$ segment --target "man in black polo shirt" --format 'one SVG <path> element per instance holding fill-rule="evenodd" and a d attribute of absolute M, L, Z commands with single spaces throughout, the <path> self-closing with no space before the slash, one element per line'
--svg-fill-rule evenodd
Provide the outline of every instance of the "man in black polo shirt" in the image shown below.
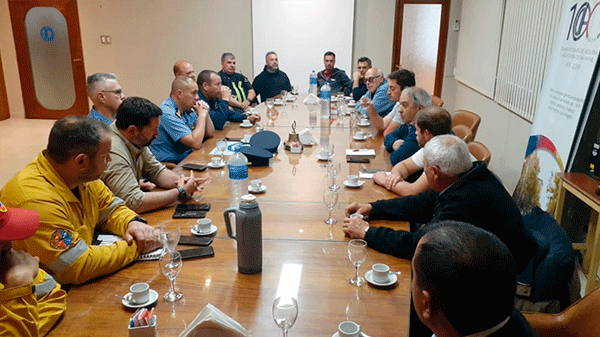
<path fill-rule="evenodd" d="M 282 90 L 290 91 L 292 90 L 290 81 L 287 75 L 278 68 L 278 58 L 276 52 L 271 51 L 266 54 L 266 64 L 263 71 L 257 76 L 255 78 L 252 86 L 256 92 L 257 96 L 260 96 L 260 100 L 264 101 L 269 98 L 279 95 Z"/>
<path fill-rule="evenodd" d="M 222 81 L 222 85 L 228 86 L 231 90 L 232 94 L 228 104 L 232 107 L 240 109 L 244 111 L 247 111 L 251 105 L 251 103 L 256 97 L 256 93 L 247 78 L 240 73 L 236 73 L 236 61 L 235 56 L 231 53 L 227 52 L 222 54 L 221 58 L 222 70 L 217 73 L 220 75 Z"/>

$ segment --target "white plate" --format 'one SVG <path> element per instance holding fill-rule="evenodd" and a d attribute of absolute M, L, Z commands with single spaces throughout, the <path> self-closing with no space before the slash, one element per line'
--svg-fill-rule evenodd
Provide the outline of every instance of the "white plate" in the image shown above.
<path fill-rule="evenodd" d="M 339 337 L 339 332 L 335 332 L 332 336 L 333 337 Z M 368 336 L 364 334 L 365 333 L 360 332 L 360 336 L 364 336 L 362 337 Z"/>
<path fill-rule="evenodd" d="M 358 135 L 353 135 L 353 139 L 359 141 L 363 141 L 369 138 L 370 136 L 371 135 L 366 135 L 363 137 L 362 138 L 357 136 Z"/>
<path fill-rule="evenodd" d="M 286 100 L 287 102 L 291 102 L 295 101 L 295 98 L 293 97 L 287 97 Z"/>
<path fill-rule="evenodd" d="M 275 102 L 274 105 L 277 106 L 283 106 L 284 104 L 284 102 L 282 101 L 280 102 Z"/>
<path fill-rule="evenodd" d="M 351 107 L 355 107 L 356 105 L 356 103 L 354 103 L 348 102 L 348 106 Z"/>
<path fill-rule="evenodd" d="M 224 162 L 223 160 L 220 164 L 214 165 L 213 165 L 212 161 L 207 163 L 207 166 L 211 168 L 216 169 L 224 167 L 226 164 L 225 160 Z"/>
<path fill-rule="evenodd" d="M 240 127 L 245 128 L 250 128 L 254 126 L 252 123 L 248 124 L 240 123 L 240 125 L 239 123 Z"/>
<path fill-rule="evenodd" d="M 370 283 L 377 286 L 389 286 L 397 282 L 398 276 L 397 278 L 397 274 L 393 273 L 390 273 L 388 282 L 382 283 L 375 281 L 372 276 L 372 270 L 368 270 L 365 275 L 365 279 Z"/>
<path fill-rule="evenodd" d="M 362 186 L 364 183 L 365 182 L 361 180 L 360 179 L 356 185 L 354 185 L 349 183 L 348 180 L 346 180 L 342 183 L 347 187 L 354 188 L 358 188 Z"/>
<path fill-rule="evenodd" d="M 372 123 L 368 122 L 364 124 L 360 123 L 358 123 L 358 126 L 363 127 L 367 127 L 371 125 L 371 124 Z"/>
<path fill-rule="evenodd" d="M 266 185 L 262 184 L 260 190 L 254 190 L 250 184 L 248 187 L 248 192 L 253 193 L 261 193 L 266 191 L 267 187 Z"/>
<path fill-rule="evenodd" d="M 316 157 L 317 157 L 318 160 L 323 161 L 328 161 L 330 158 L 330 156 L 321 156 L 320 152 Z"/>
<path fill-rule="evenodd" d="M 130 304 L 125 298 L 129 296 L 132 293 L 127 293 L 122 299 L 122 304 L 127 307 L 130 308 L 142 308 L 152 304 L 157 301 L 157 300 L 159 296 L 158 294 L 155 290 L 151 289 L 149 291 L 149 299 L 147 302 L 140 304 Z"/>
<path fill-rule="evenodd" d="M 211 224 L 211 228 L 209 231 L 205 232 L 201 232 L 197 231 L 194 227 L 191 227 L 191 233 L 198 236 L 203 236 L 210 235 L 216 232 L 217 230 L 217 226 Z"/>

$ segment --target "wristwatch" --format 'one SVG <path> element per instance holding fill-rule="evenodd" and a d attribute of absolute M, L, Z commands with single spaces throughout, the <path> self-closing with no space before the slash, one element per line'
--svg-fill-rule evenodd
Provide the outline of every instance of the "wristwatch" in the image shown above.
<path fill-rule="evenodd" d="M 177 189 L 179 193 L 179 201 L 183 201 L 187 199 L 189 197 L 183 188 L 178 186 Z"/>

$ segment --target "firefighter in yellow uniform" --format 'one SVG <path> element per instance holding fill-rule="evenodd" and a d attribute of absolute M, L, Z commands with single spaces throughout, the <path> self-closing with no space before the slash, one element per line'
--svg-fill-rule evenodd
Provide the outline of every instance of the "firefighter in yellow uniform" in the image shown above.
<path fill-rule="evenodd" d="M 86 117 L 70 116 L 57 121 L 51 130 L 47 149 L 42 151 L 36 159 L 9 181 L 0 193 L 0 198 L 7 206 L 34 209 L 40 214 L 40 225 L 34 236 L 14 242 L 14 247 L 39 257 L 41 266 L 62 284 L 81 284 L 93 278 L 114 272 L 133 262 L 139 254 L 155 250 L 160 246 L 157 230 L 146 224 L 144 219 L 125 206 L 123 200 L 114 197 L 109 189 L 98 179 L 110 158 L 111 138 L 106 124 Z M 123 237 L 126 241 L 120 241 L 108 246 L 91 246 L 95 227 Z"/>
<path fill-rule="evenodd" d="M 33 234 L 39 226 L 39 216 L 35 211 L 22 209 L 8 209 L 0 201 L 0 264 L 2 268 L 0 272 L 0 336 L 45 336 L 64 313 L 66 308 L 66 294 L 51 276 L 39 269 L 39 259 L 28 254 L 11 248 L 11 240 L 23 239 Z"/>

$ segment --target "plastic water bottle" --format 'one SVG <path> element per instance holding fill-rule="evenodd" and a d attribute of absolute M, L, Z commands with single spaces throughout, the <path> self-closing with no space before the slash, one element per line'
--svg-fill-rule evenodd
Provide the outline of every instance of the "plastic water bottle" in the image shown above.
<path fill-rule="evenodd" d="M 317 74 L 314 69 L 309 77 L 309 93 L 311 93 L 315 95 L 318 95 L 318 81 Z"/>
<path fill-rule="evenodd" d="M 321 118 L 325 119 L 330 117 L 331 99 L 331 88 L 327 82 L 321 87 L 321 93 L 320 91 L 321 99 L 320 103 L 321 105 Z"/>
<path fill-rule="evenodd" d="M 233 148 L 235 154 L 231 155 L 227 163 L 229 172 L 230 190 L 230 207 L 236 207 L 239 205 L 241 196 L 248 193 L 248 161 L 245 155 L 241 154 L 241 148 L 239 144 Z"/>

